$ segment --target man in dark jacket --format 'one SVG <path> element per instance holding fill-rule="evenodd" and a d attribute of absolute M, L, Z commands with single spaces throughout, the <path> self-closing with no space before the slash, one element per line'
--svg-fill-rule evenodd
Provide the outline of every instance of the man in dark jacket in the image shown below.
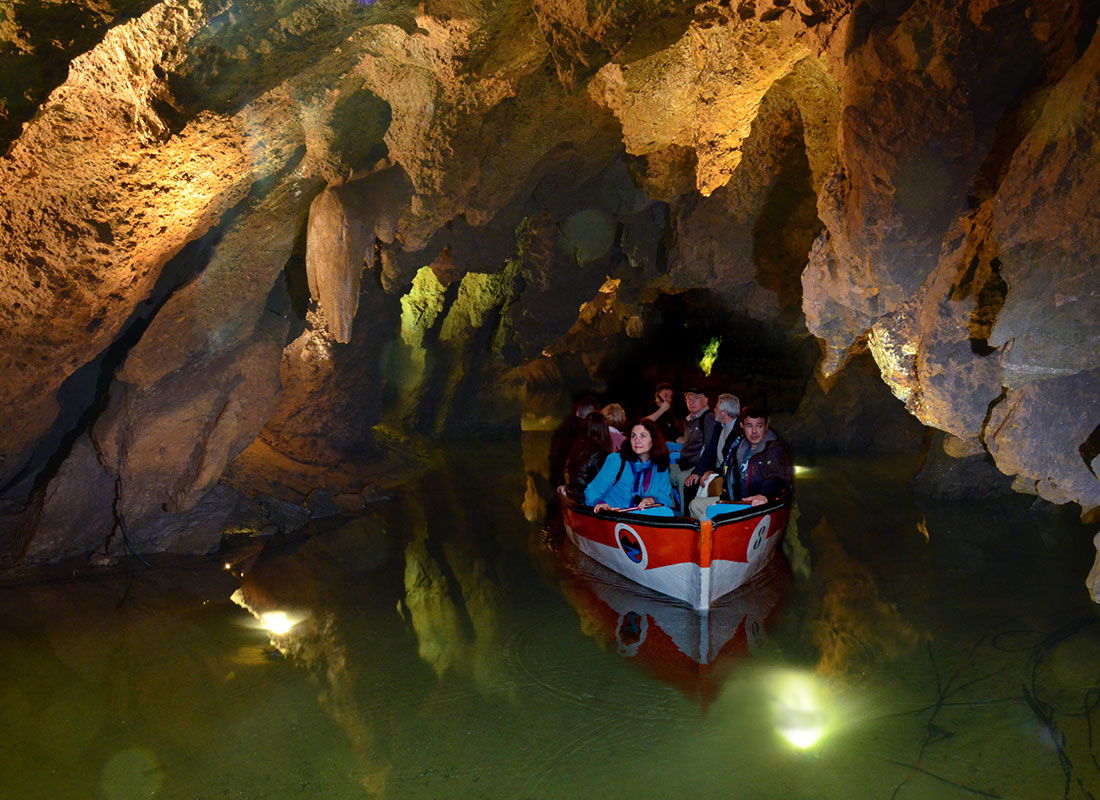
<path fill-rule="evenodd" d="M 741 437 L 740 420 L 740 402 L 736 395 L 728 393 L 719 395 L 715 405 L 714 412 L 716 423 L 693 471 L 701 485 L 706 485 L 711 474 L 716 474 L 725 478 L 721 466 L 726 462 L 732 448 L 736 446 Z M 690 477 L 686 483 L 693 483 Z"/>
<path fill-rule="evenodd" d="M 793 484 L 793 463 L 788 445 L 769 428 L 768 411 L 760 406 L 748 406 L 743 410 L 741 420 L 744 439 L 738 446 L 734 459 L 736 474 L 730 473 L 730 498 L 757 505 L 772 501 L 791 491 Z"/>
<path fill-rule="evenodd" d="M 679 492 L 683 511 L 687 510 L 691 497 L 687 494 L 693 495 L 699 476 L 692 477 L 705 445 L 717 424 L 713 413 L 709 407 L 709 401 L 705 393 L 700 389 L 690 389 L 684 393 L 684 400 L 689 412 L 683 427 L 684 434 L 681 438 L 683 445 L 678 461 L 670 467 L 670 477 L 674 488 Z"/>
<path fill-rule="evenodd" d="M 729 453 L 722 467 L 725 484 L 722 500 L 758 505 L 773 501 L 790 492 L 793 487 L 793 463 L 788 445 L 769 428 L 767 408 L 751 405 L 744 408 L 741 413 L 742 439 Z M 707 507 L 715 500 L 703 497 L 694 499 L 689 512 L 698 518 L 705 517 Z"/>

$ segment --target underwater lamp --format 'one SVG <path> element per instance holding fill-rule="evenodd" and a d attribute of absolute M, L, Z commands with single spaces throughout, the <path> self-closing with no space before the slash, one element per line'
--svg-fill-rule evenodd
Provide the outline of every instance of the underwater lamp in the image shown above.
<path fill-rule="evenodd" d="M 285 611 L 271 611 L 269 612 L 263 612 L 260 616 L 260 624 L 274 635 L 282 635 L 287 633 L 300 621 L 291 618 Z"/>
<path fill-rule="evenodd" d="M 798 673 L 784 673 L 775 679 L 772 689 L 773 716 L 777 732 L 797 749 L 808 749 L 818 743 L 826 733 L 829 723 L 818 689 L 812 677 Z"/>

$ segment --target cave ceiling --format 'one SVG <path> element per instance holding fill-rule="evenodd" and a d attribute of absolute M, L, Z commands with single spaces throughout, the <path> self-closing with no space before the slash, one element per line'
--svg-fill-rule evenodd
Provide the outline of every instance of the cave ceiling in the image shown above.
<path fill-rule="evenodd" d="M 0 3 L 0 406 L 0 539 L 9 560 L 57 558 L 96 545 L 60 522 L 77 515 L 129 530 L 138 548 L 209 550 L 194 521 L 217 525 L 219 491 L 252 484 L 305 496 L 320 480 L 343 492 L 363 490 L 364 476 L 341 463 L 383 447 L 379 437 L 514 429 L 523 414 L 525 385 L 597 373 L 615 343 L 642 337 L 650 303 L 662 294 L 706 289 L 733 314 L 783 326 L 819 342 L 818 382 L 825 389 L 855 356 L 870 352 L 885 383 L 913 417 L 987 453 L 1019 489 L 1090 510 L 1100 506 L 1100 324 L 1100 139 L 1100 47 L 1096 2 L 899 0 L 603 0 L 376 0 L 159 0 Z"/>

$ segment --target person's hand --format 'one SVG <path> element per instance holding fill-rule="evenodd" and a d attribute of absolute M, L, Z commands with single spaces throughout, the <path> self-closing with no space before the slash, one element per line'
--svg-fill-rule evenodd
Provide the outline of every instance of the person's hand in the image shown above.
<path fill-rule="evenodd" d="M 661 415 L 666 412 L 670 409 L 671 405 L 670 403 L 662 400 L 658 400 L 658 411 Z"/>
<path fill-rule="evenodd" d="M 600 513 L 612 510 L 608 503 L 600 502 L 595 505 L 593 509 L 595 513 Z"/>
<path fill-rule="evenodd" d="M 752 506 L 756 506 L 765 504 L 769 502 L 767 497 L 763 495 L 757 494 L 744 498 L 744 502 L 748 503 Z"/>
<path fill-rule="evenodd" d="M 684 483 L 685 487 L 693 486 L 700 482 L 700 477 L 697 473 L 692 473 L 686 478 Z"/>
<path fill-rule="evenodd" d="M 676 442 L 682 444 L 686 442 L 686 436 L 681 436 L 676 439 Z"/>
<path fill-rule="evenodd" d="M 637 506 L 639 509 L 643 509 L 651 507 L 658 505 L 654 498 L 650 497 L 645 497 L 638 500 Z"/>

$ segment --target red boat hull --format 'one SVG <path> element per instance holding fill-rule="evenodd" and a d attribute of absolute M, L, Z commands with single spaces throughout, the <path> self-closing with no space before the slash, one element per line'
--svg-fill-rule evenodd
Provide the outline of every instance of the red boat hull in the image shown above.
<path fill-rule="evenodd" d="M 630 513 L 595 514 L 591 509 L 563 502 L 563 516 L 568 537 L 581 551 L 605 566 L 646 587 L 687 603 L 699 610 L 709 609 L 713 602 L 748 582 L 770 562 L 789 518 L 790 502 L 786 499 L 702 521 L 681 517 L 656 517 Z"/>

